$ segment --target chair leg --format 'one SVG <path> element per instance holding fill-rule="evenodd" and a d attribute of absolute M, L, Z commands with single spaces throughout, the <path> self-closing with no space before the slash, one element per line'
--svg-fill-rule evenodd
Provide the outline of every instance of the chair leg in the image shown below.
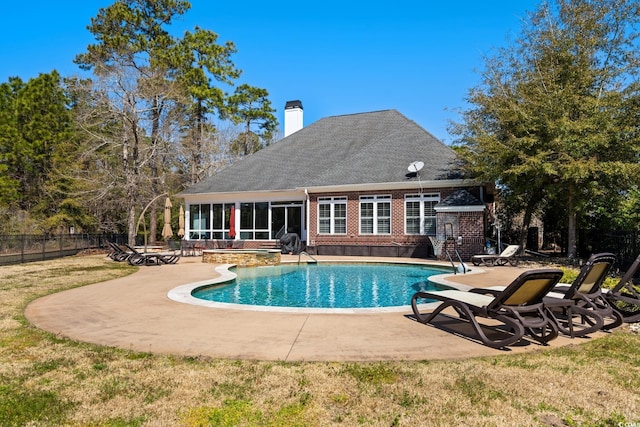
<path fill-rule="evenodd" d="M 623 294 L 619 293 L 611 294 L 611 293 L 604 295 L 612 309 L 621 315 L 623 322 L 630 323 L 635 323 L 640 321 L 640 297 L 638 297 L 635 292 L 632 294 Z"/>
<path fill-rule="evenodd" d="M 524 335 L 525 330 L 521 323 L 508 316 L 492 316 L 491 318 L 498 320 L 508 327 L 509 337 L 499 340 L 492 340 L 486 336 L 481 325 L 477 322 L 475 313 L 465 304 L 452 300 L 444 301 L 430 313 L 425 315 L 419 312 L 417 305 L 417 299 L 422 298 L 431 298 L 431 295 L 425 294 L 418 292 L 412 298 L 412 309 L 418 322 L 428 324 L 442 311 L 451 306 L 460 316 L 461 320 L 466 320 L 473 328 L 479 340 L 484 344 L 492 348 L 501 349 L 520 341 Z"/>
<path fill-rule="evenodd" d="M 609 330 L 620 326 L 623 322 L 623 318 L 621 314 L 612 307 L 600 291 L 593 294 L 587 295 L 577 300 L 576 304 L 589 312 L 594 312 L 603 318 L 603 322 L 602 330 Z M 612 317 L 613 321 L 609 322 L 604 320 Z"/>
<path fill-rule="evenodd" d="M 545 345 L 550 341 L 558 337 L 559 331 L 557 326 L 553 319 L 547 315 L 547 311 L 543 304 L 535 304 L 528 307 L 506 307 L 505 309 L 510 315 L 518 320 L 524 327 L 528 335 L 533 339 L 543 345 Z"/>
<path fill-rule="evenodd" d="M 613 309 L 612 308 L 610 315 L 607 317 L 611 317 L 614 319 L 613 322 L 605 324 L 601 329 L 609 331 L 607 330 L 613 329 L 619 326 L 621 326 L 624 321 L 623 316 L 617 311 Z"/>
<path fill-rule="evenodd" d="M 557 311 L 547 307 L 547 312 L 558 328 L 559 332 L 572 338 L 578 337 L 582 337 L 602 329 L 605 320 L 598 314 L 592 310 L 588 310 L 578 306 L 568 306 Z M 577 322 L 573 319 L 581 319 Z"/>
<path fill-rule="evenodd" d="M 556 338 L 559 334 L 559 330 L 555 323 L 549 321 L 545 326 L 538 328 L 527 328 L 528 334 L 535 340 L 544 345 Z"/>

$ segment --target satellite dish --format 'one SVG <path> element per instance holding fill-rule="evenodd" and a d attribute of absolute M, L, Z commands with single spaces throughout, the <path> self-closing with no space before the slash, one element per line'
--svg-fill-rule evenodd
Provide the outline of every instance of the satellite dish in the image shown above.
<path fill-rule="evenodd" d="M 424 163 L 421 161 L 414 161 L 416 162 L 412 162 L 408 167 L 408 171 L 411 172 L 417 173 L 418 172 L 424 167 Z"/>

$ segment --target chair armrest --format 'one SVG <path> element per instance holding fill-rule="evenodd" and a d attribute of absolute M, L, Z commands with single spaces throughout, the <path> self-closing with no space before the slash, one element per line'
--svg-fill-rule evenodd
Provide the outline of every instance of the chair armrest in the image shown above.
<path fill-rule="evenodd" d="M 479 294 L 495 296 L 499 295 L 502 291 L 501 290 L 485 288 L 474 288 L 469 290 L 469 292 L 471 292 Z"/>

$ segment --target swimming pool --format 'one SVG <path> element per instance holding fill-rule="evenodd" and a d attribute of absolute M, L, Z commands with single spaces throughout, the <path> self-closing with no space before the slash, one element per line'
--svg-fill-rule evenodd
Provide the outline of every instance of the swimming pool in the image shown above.
<path fill-rule="evenodd" d="M 432 275 L 450 273 L 450 269 L 414 264 L 372 263 L 319 263 L 317 264 L 282 264 L 277 266 L 233 269 L 237 277 L 233 280 L 221 284 L 199 286 L 191 292 L 192 296 L 198 299 L 220 303 L 267 307 L 283 307 L 312 309 L 316 308 L 329 309 L 367 309 L 404 306 L 409 305 L 412 295 L 419 291 L 442 289 L 448 288 L 431 282 L 427 279 Z"/>

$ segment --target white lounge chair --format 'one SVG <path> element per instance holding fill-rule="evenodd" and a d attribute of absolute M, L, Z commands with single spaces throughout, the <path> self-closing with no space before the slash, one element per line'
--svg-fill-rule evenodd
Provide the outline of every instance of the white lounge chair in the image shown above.
<path fill-rule="evenodd" d="M 479 255 L 475 255 L 471 258 L 471 262 L 476 266 L 478 266 L 482 263 L 487 266 L 499 265 L 502 266 L 508 263 L 515 267 L 519 263 L 519 259 L 517 256 L 520 250 L 520 245 L 508 245 L 499 255 L 495 254 L 489 255 L 485 254 Z"/>

